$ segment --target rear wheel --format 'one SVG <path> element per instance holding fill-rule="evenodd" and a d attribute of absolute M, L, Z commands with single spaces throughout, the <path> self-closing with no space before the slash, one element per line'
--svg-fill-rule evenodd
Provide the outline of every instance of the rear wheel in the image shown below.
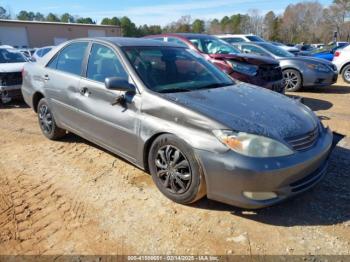
<path fill-rule="evenodd" d="M 342 77 L 345 82 L 350 83 L 350 65 L 347 65 L 347 67 L 346 65 L 342 71 Z"/>
<path fill-rule="evenodd" d="M 43 134 L 49 139 L 52 140 L 56 140 L 62 137 L 66 134 L 66 130 L 59 128 L 56 124 L 54 117 L 50 108 L 46 100 L 44 98 L 39 101 L 37 111 L 39 124 Z"/>
<path fill-rule="evenodd" d="M 291 69 L 287 69 L 283 71 L 283 75 L 284 79 L 285 90 L 291 92 L 295 92 L 301 89 L 302 85 L 302 79 L 301 75 L 297 70 Z"/>
<path fill-rule="evenodd" d="M 150 149 L 148 161 L 150 172 L 155 183 L 159 190 L 168 198 L 178 203 L 184 204 L 188 204 L 196 201 L 203 197 L 206 193 L 206 189 L 204 176 L 198 161 L 195 156 L 192 149 L 184 142 L 173 135 L 161 135 L 155 140 Z"/>

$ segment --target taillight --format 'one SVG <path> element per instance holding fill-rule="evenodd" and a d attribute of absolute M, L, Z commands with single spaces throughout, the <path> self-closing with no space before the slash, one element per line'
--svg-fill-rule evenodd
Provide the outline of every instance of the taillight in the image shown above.
<path fill-rule="evenodd" d="M 336 51 L 334 55 L 335 57 L 339 57 L 341 53 L 342 52 Z"/>

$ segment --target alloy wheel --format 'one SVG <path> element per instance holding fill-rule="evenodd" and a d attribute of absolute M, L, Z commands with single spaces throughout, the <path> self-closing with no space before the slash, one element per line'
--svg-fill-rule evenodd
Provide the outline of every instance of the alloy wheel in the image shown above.
<path fill-rule="evenodd" d="M 43 104 L 39 109 L 39 121 L 42 129 L 45 133 L 49 134 L 52 132 L 53 126 L 53 122 L 52 115 L 47 105 Z"/>
<path fill-rule="evenodd" d="M 286 71 L 283 73 L 284 79 L 285 89 L 287 90 L 294 89 L 298 87 L 300 83 L 299 82 L 299 78 L 296 72 L 290 71 Z"/>
<path fill-rule="evenodd" d="M 167 145 L 162 147 L 158 150 L 155 162 L 158 177 L 162 183 L 165 189 L 174 194 L 182 194 L 186 192 L 190 186 L 192 179 L 192 175 L 191 168 L 189 162 L 184 155 L 179 149 L 171 145 Z"/>

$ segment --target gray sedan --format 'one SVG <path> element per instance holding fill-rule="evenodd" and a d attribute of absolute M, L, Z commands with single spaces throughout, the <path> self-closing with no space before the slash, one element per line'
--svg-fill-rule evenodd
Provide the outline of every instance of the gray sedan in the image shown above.
<path fill-rule="evenodd" d="M 242 52 L 275 58 L 280 61 L 280 65 L 283 71 L 285 83 L 285 90 L 291 92 L 300 90 L 302 87 L 323 86 L 328 86 L 334 84 L 337 80 L 338 74 L 336 66 L 330 62 L 321 59 L 303 56 L 297 56 L 281 48 L 270 43 L 235 43 L 234 46 L 238 47 Z"/>
<path fill-rule="evenodd" d="M 37 112 L 39 125 L 44 135 L 53 140 L 63 137 L 68 131 L 79 135 L 124 158 L 135 165 L 151 173 L 154 183 L 164 195 L 176 202 L 186 204 L 194 202 L 205 195 L 209 198 L 245 208 L 258 208 L 271 205 L 311 188 L 325 175 L 333 138 L 331 131 L 324 127 L 312 111 L 300 103 L 277 93 L 244 83 L 236 83 L 224 73 L 195 52 L 175 44 L 152 40 L 125 38 L 88 38 L 67 42 L 49 53 L 37 63 L 30 63 L 25 66 L 22 90 L 25 101 Z"/>

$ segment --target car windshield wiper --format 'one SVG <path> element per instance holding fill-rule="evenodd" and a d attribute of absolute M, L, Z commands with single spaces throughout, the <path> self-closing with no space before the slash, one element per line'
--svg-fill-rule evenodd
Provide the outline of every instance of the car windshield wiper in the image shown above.
<path fill-rule="evenodd" d="M 171 89 L 166 89 L 158 91 L 160 93 L 169 93 L 184 92 L 188 92 L 193 91 L 193 89 L 179 88 L 175 88 Z"/>
<path fill-rule="evenodd" d="M 209 84 L 198 88 L 195 90 L 204 89 L 208 89 L 219 88 L 227 86 L 233 85 L 233 83 L 211 83 L 213 84 Z"/>

